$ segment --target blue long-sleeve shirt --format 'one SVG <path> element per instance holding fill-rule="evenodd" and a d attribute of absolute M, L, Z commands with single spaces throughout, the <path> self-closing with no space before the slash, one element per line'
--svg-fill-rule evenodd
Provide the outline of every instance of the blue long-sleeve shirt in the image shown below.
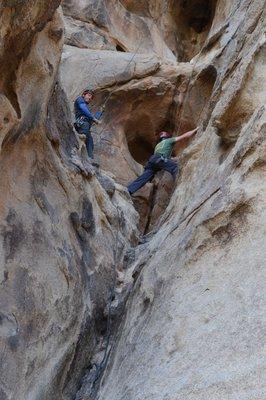
<path fill-rule="evenodd" d="M 82 96 L 80 96 L 75 100 L 74 105 L 74 110 L 76 119 L 80 118 L 81 116 L 86 117 L 87 120 L 91 123 L 95 120 L 93 119 L 98 119 L 101 117 L 102 113 L 98 111 L 94 114 L 91 112 L 89 107 Z"/>

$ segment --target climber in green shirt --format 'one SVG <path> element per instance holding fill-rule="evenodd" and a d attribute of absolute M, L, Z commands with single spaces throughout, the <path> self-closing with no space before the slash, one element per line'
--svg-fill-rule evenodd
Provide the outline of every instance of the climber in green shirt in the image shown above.
<path fill-rule="evenodd" d="M 170 159 L 172 151 L 174 146 L 177 142 L 190 137 L 199 129 L 197 128 L 184 134 L 176 137 L 172 137 L 172 134 L 167 132 L 161 132 L 159 135 L 159 141 L 156 146 L 153 154 L 148 161 L 145 167 L 143 174 L 140 176 L 128 186 L 128 190 L 131 195 L 138 190 L 148 182 L 152 180 L 155 174 L 160 170 L 165 170 L 171 173 L 171 174 L 175 180 L 178 170 L 178 164 Z"/>
<path fill-rule="evenodd" d="M 156 146 L 154 152 L 154 154 L 159 154 L 164 157 L 169 159 L 173 150 L 173 147 L 176 142 L 176 138 L 171 137 L 160 141 Z"/>

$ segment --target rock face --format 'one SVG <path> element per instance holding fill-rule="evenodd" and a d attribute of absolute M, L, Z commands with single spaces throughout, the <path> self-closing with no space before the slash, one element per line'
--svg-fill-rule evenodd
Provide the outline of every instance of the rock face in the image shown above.
<path fill-rule="evenodd" d="M 147 236 L 148 243 L 137 247 L 134 260 L 128 271 L 128 279 L 136 278 L 133 294 L 127 304 L 126 317 L 100 390 L 99 399 L 135 400 L 212 399 L 264 399 L 266 391 L 265 380 L 266 373 L 264 337 L 265 301 L 263 294 L 265 278 L 265 223 L 265 206 L 266 190 L 263 178 L 265 171 L 265 89 L 263 94 L 262 82 L 265 76 L 265 40 L 264 31 L 265 3 L 260 1 L 226 2 L 219 1 L 216 6 L 215 16 L 209 35 L 199 55 L 195 56 L 192 78 L 189 83 L 182 108 L 176 111 L 176 126 L 183 130 L 199 124 L 200 132 L 180 158 L 182 170 L 168 208 L 162 217 L 156 234 Z"/>
<path fill-rule="evenodd" d="M 0 398 L 4 400 L 97 400 L 265 399 L 265 300 L 263 296 L 265 273 L 265 114 L 265 0 L 196 0 L 190 1 L 64 0 L 60 10 L 58 1 L 45 0 L 41 2 L 1 1 L 0 84 L 0 347 Z M 133 198 L 139 217 L 124 186 L 138 175 L 152 152 L 157 131 L 167 129 L 180 133 L 199 125 L 199 133 L 190 141 L 180 145 L 175 154 L 182 168 L 175 184 L 167 173 L 161 173 Z M 84 145 L 73 130 L 71 123 L 73 100 L 87 85 L 96 91 L 93 110 L 106 101 L 106 109 L 101 125 L 93 130 L 96 160 L 100 162 L 100 168 L 93 166 L 88 159 Z M 137 224 L 147 235 L 139 242 Z"/>
<path fill-rule="evenodd" d="M 1 142 L 0 163 L 1 167 L 0 190 L 0 335 L 1 357 L 0 372 L 1 378 L 0 399 L 52 399 L 73 398 L 78 389 L 79 382 L 94 355 L 98 352 L 99 365 L 106 345 L 109 302 L 113 300 L 120 304 L 117 296 L 121 296 L 119 274 L 124 253 L 136 240 L 138 216 L 123 188 L 100 170 L 95 170 L 89 162 L 83 148 L 72 129 L 69 108 L 57 77 L 63 42 L 63 24 L 61 14 L 57 9 L 59 2 L 44 1 L 38 4 L 31 2 L 11 7 L 6 1 L 1 4 L 1 32 L 3 39 L 1 50 Z"/>

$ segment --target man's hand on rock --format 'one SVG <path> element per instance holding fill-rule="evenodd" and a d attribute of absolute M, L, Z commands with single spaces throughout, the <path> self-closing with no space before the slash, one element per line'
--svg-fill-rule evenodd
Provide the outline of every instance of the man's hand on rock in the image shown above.
<path fill-rule="evenodd" d="M 191 135 L 195 134 L 199 129 L 199 127 L 196 127 L 194 130 L 190 131 Z"/>
<path fill-rule="evenodd" d="M 199 128 L 198 127 L 193 130 L 187 132 L 182 135 L 175 137 L 175 141 L 177 142 L 182 140 L 185 139 L 189 138 L 196 133 Z"/>
<path fill-rule="evenodd" d="M 197 130 L 198 132 L 199 127 L 196 127 L 196 128 L 188 132 L 187 131 L 187 136 L 190 137 L 194 135 L 195 133 L 196 135 Z"/>

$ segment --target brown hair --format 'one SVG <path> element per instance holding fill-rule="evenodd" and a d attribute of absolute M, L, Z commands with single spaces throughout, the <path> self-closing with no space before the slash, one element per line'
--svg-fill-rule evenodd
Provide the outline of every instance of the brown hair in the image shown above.
<path fill-rule="evenodd" d="M 93 97 L 94 95 L 93 91 L 89 89 L 85 89 L 82 93 L 82 97 L 83 96 L 89 93 L 89 95 L 90 93 Z"/>

